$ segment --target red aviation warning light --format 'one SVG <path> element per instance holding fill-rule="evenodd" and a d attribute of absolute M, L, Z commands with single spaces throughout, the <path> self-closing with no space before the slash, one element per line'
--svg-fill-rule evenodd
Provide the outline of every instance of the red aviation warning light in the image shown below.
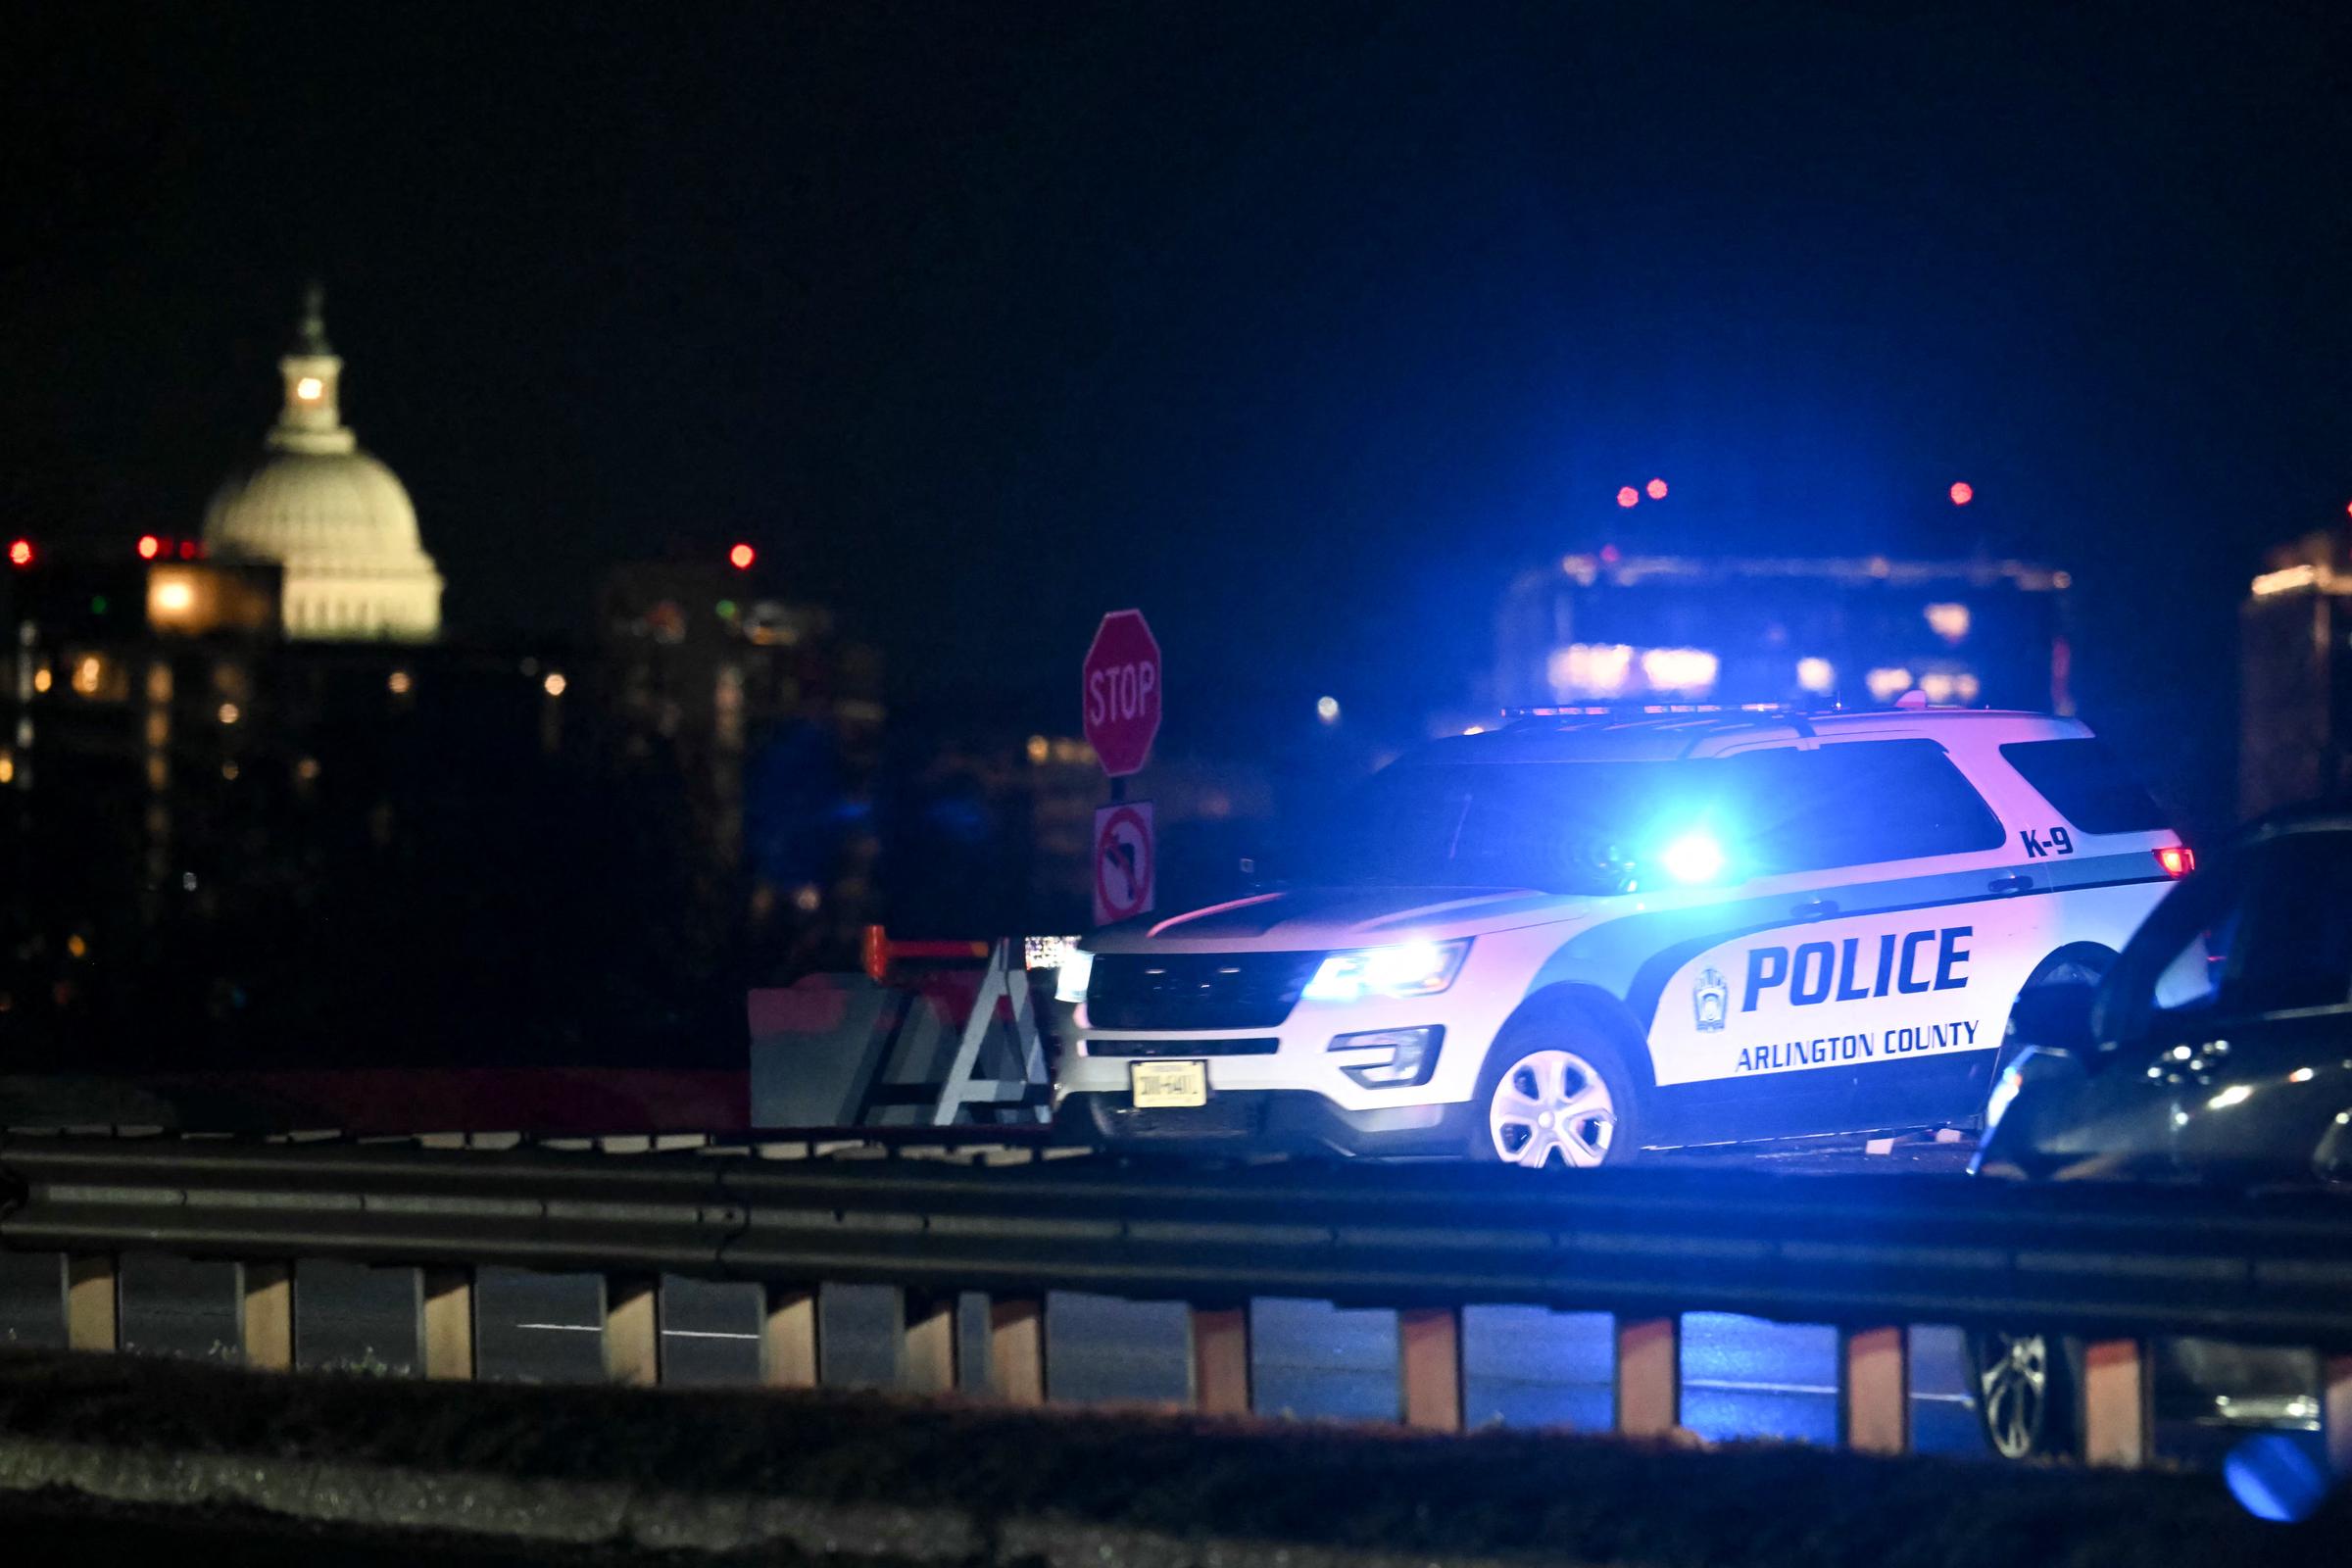
<path fill-rule="evenodd" d="M 163 551 L 163 544 L 158 536 L 151 534 L 142 534 L 138 540 L 135 548 L 141 560 L 153 560 Z"/>
<path fill-rule="evenodd" d="M 1951 502 L 1956 506 L 1966 506 L 1973 500 L 1974 494 L 1973 486 L 1965 481 L 1952 483 L 1948 492 Z"/>
<path fill-rule="evenodd" d="M 1664 499 L 1668 493 L 1668 485 L 1662 477 L 1653 477 L 1644 487 L 1647 495 L 1652 501 Z"/>
<path fill-rule="evenodd" d="M 1620 488 L 1616 494 L 1616 502 L 1622 508 L 1630 509 L 1637 505 L 1641 498 L 1640 493 L 1631 484 Z"/>
<path fill-rule="evenodd" d="M 739 542 L 733 545 L 729 551 L 727 558 L 731 565 L 740 570 L 749 569 L 754 564 L 757 558 L 757 553 L 753 546 L 748 543 Z"/>
<path fill-rule="evenodd" d="M 30 566 L 35 557 L 35 551 L 31 542 L 27 539 L 20 537 L 12 541 L 8 548 L 8 559 L 12 565 L 21 568 Z"/>

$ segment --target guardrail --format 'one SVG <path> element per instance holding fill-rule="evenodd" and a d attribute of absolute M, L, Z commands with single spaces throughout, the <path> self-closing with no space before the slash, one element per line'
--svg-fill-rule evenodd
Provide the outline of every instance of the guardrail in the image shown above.
<path fill-rule="evenodd" d="M 1892 1452 L 1909 1447 L 1907 1326 L 1918 1322 L 2080 1335 L 2086 1343 L 2082 1417 L 2089 1458 L 2137 1465 L 2151 1450 L 2150 1341 L 2185 1334 L 2314 1348 L 2324 1356 L 2324 1425 L 2338 1473 L 2352 1473 L 2352 1206 L 2322 1194 L 2256 1196 L 2108 1185 L 2027 1186 L 1929 1176 L 1840 1177 L 1633 1167 L 1549 1179 L 1480 1167 L 1286 1165 L 1222 1169 L 1138 1166 L 1098 1159 L 978 1166 L 902 1159 L 862 1164 L 770 1156 L 811 1147 L 723 1145 L 641 1153 L 0 1137 L 0 1247 L 59 1254 L 71 1344 L 115 1348 L 117 1257 L 141 1249 L 238 1263 L 248 1364 L 291 1365 L 297 1259 L 416 1266 L 421 1362 L 432 1378 L 473 1375 L 472 1271 L 491 1264 L 593 1273 L 606 1279 L 605 1368 L 616 1382 L 660 1381 L 659 1277 L 753 1281 L 764 1288 L 763 1380 L 806 1387 L 817 1378 L 817 1290 L 825 1283 L 887 1285 L 902 1292 L 902 1386 L 938 1393 L 956 1387 L 958 1292 L 988 1294 L 990 1387 L 1014 1403 L 1045 1398 L 1045 1294 L 1059 1289 L 1189 1303 L 1194 1402 L 1205 1412 L 1243 1414 L 1251 1408 L 1249 1302 L 1264 1296 L 1397 1308 L 1402 1415 L 1411 1426 L 1457 1430 L 1464 1424 L 1461 1313 L 1468 1304 L 1524 1303 L 1616 1315 L 1615 1426 L 1633 1436 L 1669 1432 L 1680 1420 L 1680 1318 L 1690 1311 L 1729 1311 L 1840 1330 L 1839 1437 L 1848 1447 Z"/>

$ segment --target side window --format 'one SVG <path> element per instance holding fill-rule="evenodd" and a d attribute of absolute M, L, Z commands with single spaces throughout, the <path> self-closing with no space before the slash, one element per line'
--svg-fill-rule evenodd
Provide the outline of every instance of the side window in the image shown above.
<path fill-rule="evenodd" d="M 2111 1049 L 2146 1038 L 2166 1018 L 2213 1009 L 2222 1003 L 2243 924 L 2252 868 L 2237 855 L 2225 854 L 2214 863 L 2173 887 L 2133 936 L 2101 986 L 2094 1006 L 2093 1030 L 2104 1048 Z"/>
<path fill-rule="evenodd" d="M 1812 750 L 1781 749 L 1738 755 L 1725 760 L 1733 775 L 1747 851 L 1756 865 L 1771 872 L 1818 869 L 1997 849 L 2006 842 L 2001 824 L 1938 744 L 1926 740 L 1835 743 Z"/>
<path fill-rule="evenodd" d="M 2224 999 L 2232 1011 L 2255 1013 L 2342 1005 L 2352 999 L 2352 906 L 2340 891 L 2352 866 L 2352 832 L 2297 832 L 2271 841 L 2260 850 L 2237 951 L 2230 956 Z"/>
<path fill-rule="evenodd" d="M 2082 831 L 2096 834 L 2161 831 L 2171 827 L 2162 809 L 2101 741 L 2087 737 L 2003 744 L 2000 755 L 2069 822 Z"/>

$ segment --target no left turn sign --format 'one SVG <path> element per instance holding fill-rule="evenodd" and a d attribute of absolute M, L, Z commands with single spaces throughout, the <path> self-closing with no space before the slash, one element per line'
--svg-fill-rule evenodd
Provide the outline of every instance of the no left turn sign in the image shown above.
<path fill-rule="evenodd" d="M 1113 923 L 1152 911 L 1155 900 L 1156 853 L 1152 805 L 1148 802 L 1133 802 L 1098 808 L 1095 815 L 1094 912 L 1097 925 Z"/>

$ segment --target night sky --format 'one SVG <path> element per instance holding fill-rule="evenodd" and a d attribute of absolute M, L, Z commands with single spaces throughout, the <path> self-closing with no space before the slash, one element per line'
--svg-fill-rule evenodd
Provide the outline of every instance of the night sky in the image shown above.
<path fill-rule="evenodd" d="M 2264 544 L 2338 521 L 2352 493 L 2352 38 L 2330 5 L 2055 8 L 1804 6 L 830 5 L 52 10 L 11 17 L 0 203 L 0 496 L 18 531 L 68 539 L 195 527 L 210 490 L 269 423 L 300 282 L 323 277 L 350 422 L 410 485 L 461 629 L 578 627 L 612 560 L 759 542 L 786 591 L 837 604 L 888 650 L 902 698 L 977 704 L 1040 726 L 1074 721 L 1076 658 L 1102 611 L 1142 604 L 1169 651 L 1169 743 L 1231 726 L 1300 725 L 1326 690 L 1363 726 L 1403 732 L 1489 658 L 1491 607 L 1514 568 L 1605 541 L 1797 553 L 2021 551 L 2077 572 L 2087 716 L 2120 732 L 2195 811 L 2227 800 L 2232 606 Z M 1621 515 L 1611 494 L 1658 473 L 1670 502 Z"/>

